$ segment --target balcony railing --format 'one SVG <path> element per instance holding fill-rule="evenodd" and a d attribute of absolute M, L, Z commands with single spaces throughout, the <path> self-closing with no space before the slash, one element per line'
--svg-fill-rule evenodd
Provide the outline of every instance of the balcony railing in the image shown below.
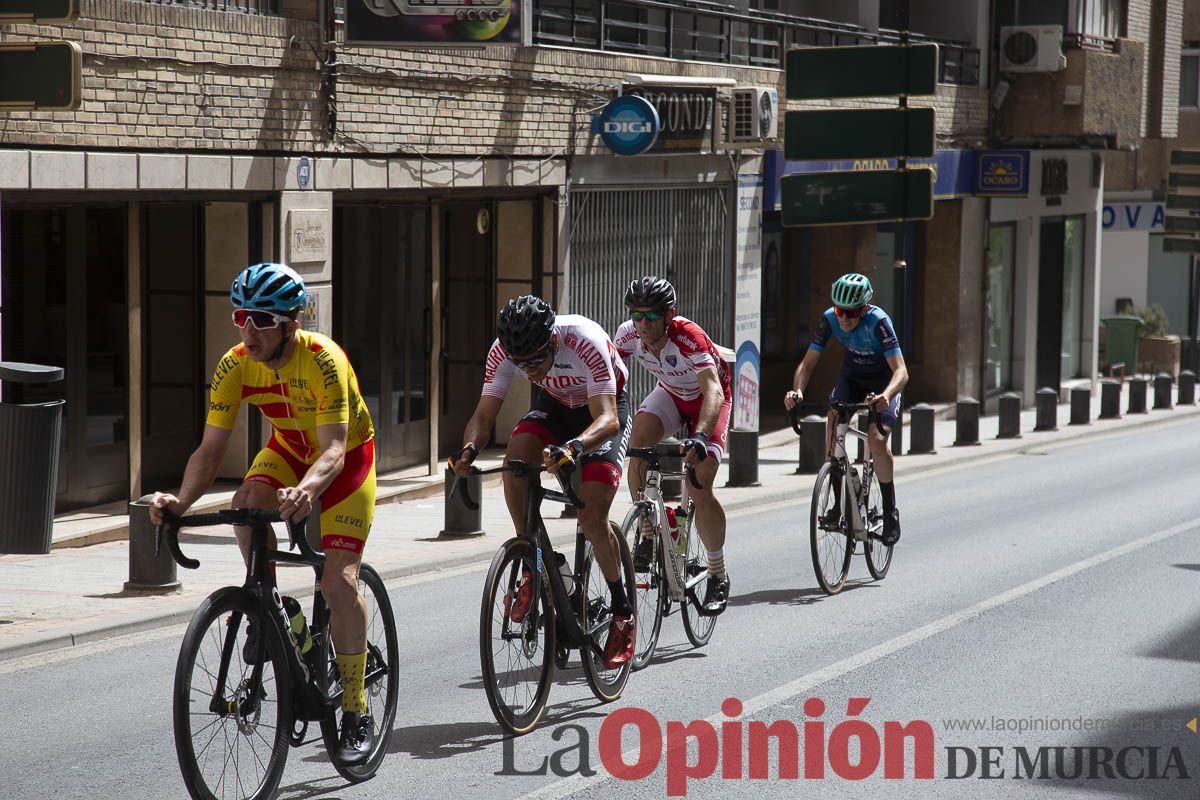
<path fill-rule="evenodd" d="M 661 57 L 783 69 L 785 50 L 795 47 L 841 46 L 898 41 L 898 32 L 882 30 L 877 33 L 855 25 L 758 10 L 736 11 L 725 5 L 698 0 L 533 0 L 533 43 Z M 979 83 L 980 51 L 964 42 L 910 34 L 911 41 L 934 42 L 940 45 L 939 82 L 973 86 Z"/>
<path fill-rule="evenodd" d="M 261 15 L 268 15 L 279 16 L 281 0 L 144 0 L 149 3 L 164 5 L 176 5 L 220 11 Z"/>

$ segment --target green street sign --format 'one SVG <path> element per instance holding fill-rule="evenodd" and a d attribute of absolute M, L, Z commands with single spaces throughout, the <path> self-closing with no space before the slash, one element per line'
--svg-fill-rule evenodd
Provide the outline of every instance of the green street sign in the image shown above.
<path fill-rule="evenodd" d="M 935 114 L 933 108 L 855 109 L 798 111 L 788 112 L 785 117 L 784 154 L 788 160 L 827 160 L 885 158 L 932 158 L 934 154 Z"/>
<path fill-rule="evenodd" d="M 876 45 L 841 47 L 794 48 L 786 52 L 786 99 L 803 100 L 911 95 L 928 95 L 936 93 L 938 66 L 938 46 L 934 44 Z"/>
<path fill-rule="evenodd" d="M 1200 254 L 1200 238 L 1180 238 L 1164 237 L 1163 242 L 1163 252 Z"/>
<path fill-rule="evenodd" d="M 1168 233 L 1200 233 L 1200 217 L 1184 216 L 1166 216 L 1164 219 L 1164 230 Z"/>
<path fill-rule="evenodd" d="M 1200 195 L 1188 195 L 1168 194 L 1166 200 L 1166 208 L 1171 209 L 1200 210 Z"/>
<path fill-rule="evenodd" d="M 52 110 L 57 111 L 76 110 L 81 102 L 81 52 L 78 44 L 74 42 L 6 43 L 0 43 L 0 74 L 5 77 L 0 83 L 0 111 Z"/>
<path fill-rule="evenodd" d="M 926 167 L 905 170 L 817 173 L 788 175 L 781 178 L 781 203 L 782 221 L 785 226 L 804 226 L 873 223 L 896 220 L 929 219 L 933 213 L 933 171 Z"/>
<path fill-rule="evenodd" d="M 0 0 L 0 24 L 29 23 L 53 23 L 74 21 L 78 16 L 78 0 Z"/>
<path fill-rule="evenodd" d="M 1177 173 L 1173 172 L 1168 174 L 1168 187 L 1200 187 L 1200 173 Z"/>

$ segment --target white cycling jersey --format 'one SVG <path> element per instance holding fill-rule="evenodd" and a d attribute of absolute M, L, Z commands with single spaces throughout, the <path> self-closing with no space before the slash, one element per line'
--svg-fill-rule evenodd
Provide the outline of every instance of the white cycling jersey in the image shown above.
<path fill-rule="evenodd" d="M 636 358 L 657 379 L 660 385 L 678 399 L 686 401 L 697 399 L 702 395 L 697 372 L 706 368 L 716 368 L 726 398 L 731 398 L 731 384 L 729 370 L 714 344 L 699 325 L 681 316 L 676 316 L 668 324 L 666 331 L 667 341 L 660 355 L 656 357 L 644 345 L 637 333 L 633 322 L 629 319 L 618 328 L 615 338 L 615 346 L 622 359 Z"/>
<path fill-rule="evenodd" d="M 586 406 L 591 397 L 605 395 L 617 396 L 624 390 L 628 373 L 611 340 L 600 325 L 582 315 L 558 315 L 553 331 L 558 334 L 558 346 L 553 365 L 544 378 L 536 383 L 561 404 L 573 409 Z M 529 377 L 514 365 L 497 338 L 487 356 L 482 394 L 502 399 L 506 396 L 513 374 Z"/>

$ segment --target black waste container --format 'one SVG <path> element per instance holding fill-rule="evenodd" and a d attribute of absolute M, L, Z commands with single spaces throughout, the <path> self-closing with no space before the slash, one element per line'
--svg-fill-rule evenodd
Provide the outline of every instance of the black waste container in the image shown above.
<path fill-rule="evenodd" d="M 26 404 L 0 403 L 0 554 L 42 554 L 50 552 L 54 505 L 58 475 L 59 448 L 64 400 Z M 43 384 L 63 380 L 63 369 L 59 367 L 13 362 L 0 362 L 0 381 L 28 384 Z"/>

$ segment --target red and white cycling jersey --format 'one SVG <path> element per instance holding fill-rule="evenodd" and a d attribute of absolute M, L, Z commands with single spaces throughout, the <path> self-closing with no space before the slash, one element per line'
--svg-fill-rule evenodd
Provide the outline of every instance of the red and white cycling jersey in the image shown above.
<path fill-rule="evenodd" d="M 681 316 L 676 316 L 668 324 L 666 331 L 667 342 L 658 358 L 646 348 L 636 332 L 633 321 L 627 320 L 618 328 L 615 338 L 615 345 L 622 359 L 637 358 L 644 367 L 657 378 L 660 385 L 678 399 L 685 401 L 694 400 L 702 396 L 697 372 L 709 366 L 716 369 L 726 401 L 732 398 L 730 373 L 727 365 L 708 336 L 699 325 Z"/>
<path fill-rule="evenodd" d="M 617 396 L 624 390 L 628 373 L 611 340 L 600 325 L 581 315 L 558 315 L 554 330 L 558 335 L 558 346 L 553 365 L 544 378 L 536 383 L 561 404 L 573 409 L 586 406 L 591 397 L 605 395 Z M 528 376 L 514 365 L 497 339 L 487 355 L 482 394 L 504 399 L 513 375 Z"/>

